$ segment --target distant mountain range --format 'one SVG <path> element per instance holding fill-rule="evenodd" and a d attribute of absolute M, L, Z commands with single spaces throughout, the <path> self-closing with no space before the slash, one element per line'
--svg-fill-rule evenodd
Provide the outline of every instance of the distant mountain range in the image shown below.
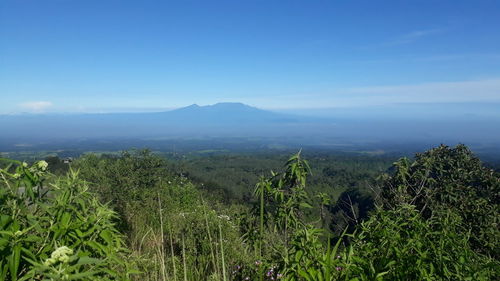
<path fill-rule="evenodd" d="M 344 117 L 340 114 L 330 114 L 337 117 L 311 117 L 267 111 L 239 103 L 219 103 L 209 106 L 199 106 L 195 104 L 182 108 L 170 111 L 150 113 L 67 114 L 38 114 L 0 115 L 0 144 L 56 140 L 60 141 L 105 138 L 131 138 L 140 139 L 225 137 L 270 138 L 281 140 L 294 140 L 298 142 L 312 144 L 359 143 L 396 141 L 400 142 L 451 143 L 492 143 L 496 145 L 500 144 L 500 122 L 496 119 L 483 119 L 439 120 L 430 118 L 424 119 L 403 119 L 387 114 L 382 117 L 373 114 L 362 119 Z"/>
<path fill-rule="evenodd" d="M 264 122 L 278 123 L 289 122 L 297 122 L 305 118 L 286 114 L 270 112 L 240 103 L 217 103 L 217 104 L 205 106 L 199 106 L 195 104 L 182 108 L 170 111 L 154 114 L 157 116 L 161 114 L 161 118 L 166 121 L 175 121 L 198 125 L 198 124 L 215 125 L 223 125 L 233 124 L 237 125 L 246 124 L 254 124 Z"/>
<path fill-rule="evenodd" d="M 118 113 L 96 114 L 33 114 L 11 115 L 0 115 L 0 127 L 3 137 L 69 138 L 122 137 L 198 136 L 206 136 L 210 135 L 223 136 L 244 136 L 259 135 L 267 131 L 275 133 L 279 127 L 287 127 L 322 120 L 318 118 L 310 118 L 266 111 L 240 103 L 218 103 L 210 106 L 199 106 L 195 104 L 182 108 L 170 111 L 150 113 Z"/>

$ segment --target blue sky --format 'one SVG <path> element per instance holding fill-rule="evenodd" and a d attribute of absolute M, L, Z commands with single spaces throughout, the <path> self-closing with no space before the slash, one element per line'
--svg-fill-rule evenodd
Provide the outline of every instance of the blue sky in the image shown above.
<path fill-rule="evenodd" d="M 85 112 L 148 111 L 179 107 L 195 103 L 203 105 L 219 102 L 236 101 L 268 109 L 362 107 L 404 104 L 452 103 L 500 103 L 500 1 L 469 0 L 352 1 L 202 0 L 157 1 L 91 0 L 0 0 L 0 113 L 35 112 Z"/>

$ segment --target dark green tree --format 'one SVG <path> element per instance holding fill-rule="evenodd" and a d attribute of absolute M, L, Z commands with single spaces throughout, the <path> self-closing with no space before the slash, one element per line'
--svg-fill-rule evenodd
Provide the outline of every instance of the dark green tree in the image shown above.
<path fill-rule="evenodd" d="M 442 210 L 450 210 L 459 215 L 465 230 L 464 235 L 468 235 L 469 230 L 472 247 L 478 251 L 498 258 L 499 254 L 498 238 L 500 234 L 499 226 L 500 220 L 500 179 L 499 174 L 492 170 L 483 166 L 482 162 L 464 145 L 459 145 L 453 148 L 442 145 L 423 153 L 417 154 L 413 162 L 406 158 L 401 159 L 394 164 L 394 171 L 392 175 L 385 175 L 381 191 L 381 198 L 386 209 L 395 209 L 404 203 L 414 205 L 424 218 L 428 219 L 437 215 Z"/>

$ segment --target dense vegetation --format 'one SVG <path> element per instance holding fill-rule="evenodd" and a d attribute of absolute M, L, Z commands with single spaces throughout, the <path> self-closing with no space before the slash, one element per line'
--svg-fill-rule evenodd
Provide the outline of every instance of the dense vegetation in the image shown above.
<path fill-rule="evenodd" d="M 9 165 L 0 171 L 2 182 L 0 193 L 0 280 L 127 280 L 134 271 L 126 258 L 128 251 L 125 246 L 124 238 L 115 227 L 116 213 L 99 202 L 93 194 L 88 192 L 88 183 L 82 180 L 76 172 L 72 171 L 63 177 L 54 178 L 46 172 L 47 165 L 45 161 L 36 162 L 31 166 L 13 160 Z"/>
<path fill-rule="evenodd" d="M 292 152 L 284 154 L 275 152 L 265 153 L 208 153 L 198 154 L 180 158 L 172 163 L 177 173 L 182 173 L 211 193 L 216 192 L 221 193 L 237 202 L 243 200 L 253 200 L 253 187 L 260 177 L 270 171 L 280 167 L 285 163 Z M 311 173 L 308 177 L 308 189 L 313 193 L 324 192 L 332 196 L 332 199 L 349 188 L 360 189 L 367 189 L 370 181 L 389 168 L 396 158 L 385 156 L 374 156 L 358 154 L 348 154 L 325 152 L 309 152 L 303 155 L 310 161 Z"/>
<path fill-rule="evenodd" d="M 30 164 L 9 160 L 0 163 L 0 280 L 319 280 L 493 280 L 500 275 L 499 250 L 500 175 L 485 166 L 464 145 L 453 148 L 441 146 L 418 155 L 413 159 L 399 159 L 390 169 L 387 158 L 309 155 L 311 165 L 298 153 L 287 160 L 279 157 L 263 157 L 260 162 L 250 155 L 217 155 L 173 161 L 157 156 L 146 150 L 125 152 L 120 155 L 84 155 L 67 166 L 55 157 Z"/>

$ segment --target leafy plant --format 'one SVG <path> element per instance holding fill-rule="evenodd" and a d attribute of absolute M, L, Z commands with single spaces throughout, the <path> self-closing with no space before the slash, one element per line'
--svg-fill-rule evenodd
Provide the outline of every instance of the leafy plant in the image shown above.
<path fill-rule="evenodd" d="M 12 164 L 0 170 L 1 181 L 0 186 L 0 273 L 0 280 L 41 280 L 47 278 L 54 280 L 94 280 L 94 278 L 127 280 L 134 271 L 132 265 L 125 258 L 126 251 L 122 237 L 115 227 L 116 214 L 104 205 L 100 204 L 92 194 L 88 192 L 88 184 L 80 179 L 77 172 L 71 171 L 67 177 L 54 179 L 46 172 L 47 162 L 40 161 L 31 166 L 26 163 L 15 161 L 8 161 Z"/>
<path fill-rule="evenodd" d="M 208 194 L 208 189 L 198 187 L 181 172 L 172 170 L 168 161 L 146 150 L 123 153 L 119 156 L 87 155 L 73 162 L 72 167 L 80 168 L 79 172 L 70 169 L 66 176 L 55 176 L 47 172 L 47 163 L 42 161 L 32 164 L 0 159 L 0 165 L 11 163 L 0 170 L 0 280 L 153 280 L 212 281 L 279 280 L 295 281 L 372 280 L 491 280 L 500 275 L 500 265 L 497 258 L 499 177 L 497 173 L 484 167 L 465 147 L 449 148 L 442 146 L 416 156 L 414 161 L 400 159 L 389 174 L 383 175 L 379 197 L 381 205 L 374 204 L 372 193 L 356 188 L 339 187 L 340 199 L 332 206 L 332 191 L 315 193 L 308 185 L 311 169 L 300 152 L 290 157 L 281 170 L 259 180 L 254 191 L 254 207 L 250 209 L 247 204 L 225 204 Z M 363 172 L 353 172 L 344 167 L 323 167 L 323 176 L 357 177 L 352 182 L 358 182 Z M 350 218 L 346 223 L 333 222 L 336 229 L 342 227 L 333 238 L 329 228 L 330 212 Z"/>
<path fill-rule="evenodd" d="M 404 203 L 414 205 L 424 218 L 431 218 L 439 214 L 441 209 L 449 209 L 460 216 L 463 227 L 463 234 L 467 236 L 470 229 L 472 247 L 478 251 L 498 258 L 500 253 L 498 239 L 500 232 L 500 176 L 492 170 L 483 166 L 481 162 L 466 146 L 462 145 L 452 148 L 442 145 L 423 153 L 417 154 L 414 161 L 405 158 L 401 159 L 394 164 L 394 174 L 386 175 L 382 185 L 381 198 L 386 209 L 397 208 Z"/>
<path fill-rule="evenodd" d="M 352 235 L 352 243 L 345 270 L 346 278 L 360 280 L 491 280 L 500 273 L 498 261 L 477 254 L 471 250 L 467 237 L 461 236 L 461 217 L 448 210 L 442 210 L 440 215 L 426 220 L 413 205 L 404 204 L 393 210 L 385 210 L 378 208 L 367 221 L 363 222 L 358 233 Z"/>

